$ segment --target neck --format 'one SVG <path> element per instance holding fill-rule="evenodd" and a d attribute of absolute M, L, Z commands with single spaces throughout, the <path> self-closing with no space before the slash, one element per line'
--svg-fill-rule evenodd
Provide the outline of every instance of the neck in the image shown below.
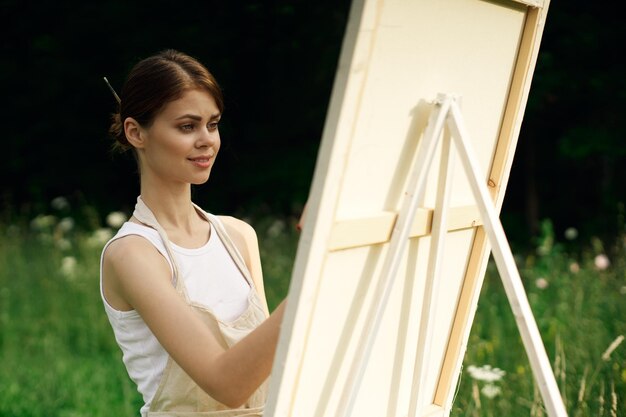
<path fill-rule="evenodd" d="M 199 219 L 191 201 L 191 188 L 190 184 L 182 184 L 176 187 L 153 184 L 149 181 L 142 178 L 141 185 L 141 198 L 154 214 L 160 225 L 167 231 L 177 230 L 182 231 L 191 231 L 195 222 Z"/>

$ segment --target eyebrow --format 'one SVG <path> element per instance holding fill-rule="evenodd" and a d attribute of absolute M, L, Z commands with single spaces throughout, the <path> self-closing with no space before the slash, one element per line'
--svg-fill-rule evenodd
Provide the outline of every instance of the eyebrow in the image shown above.
<path fill-rule="evenodd" d="M 202 120 L 202 117 L 198 115 L 194 114 L 185 114 L 176 118 L 175 120 L 178 120 L 188 118 L 193 120 L 200 121 Z M 211 116 L 209 120 L 213 120 L 218 119 L 221 117 L 221 113 L 216 113 L 212 115 Z"/>

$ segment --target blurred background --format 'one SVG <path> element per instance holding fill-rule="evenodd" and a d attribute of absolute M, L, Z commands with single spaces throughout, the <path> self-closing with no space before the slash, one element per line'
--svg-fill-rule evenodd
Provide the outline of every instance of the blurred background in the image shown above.
<path fill-rule="evenodd" d="M 194 55 L 211 70 L 224 90 L 226 106 L 220 129 L 223 145 L 209 183 L 194 189 L 194 200 L 209 211 L 243 217 L 254 225 L 259 237 L 268 300 L 271 309 L 287 294 L 298 237 L 294 226 L 308 195 L 350 5 L 348 0 L 198 1 L 56 1 L 0 0 L 0 86 L 3 99 L 3 146 L 0 162 L 0 416 L 136 416 L 142 401 L 127 375 L 100 300 L 98 288 L 98 267 L 101 248 L 132 210 L 139 189 L 133 156 L 113 153 L 107 132 L 115 101 L 104 82 L 104 75 L 118 91 L 131 67 L 141 59 L 168 47 Z M 624 59 L 626 28 L 614 2 L 566 1 L 552 0 L 501 216 L 567 408 L 571 417 L 626 416 L 626 231 L 625 227 L 626 177 L 626 65 Z M 546 416 L 498 274 L 492 264 L 488 268 L 470 338 L 452 416 Z"/>
<path fill-rule="evenodd" d="M 131 210 L 138 193 L 138 181 L 133 156 L 112 154 L 107 130 L 115 102 L 103 80 L 104 75 L 118 91 L 132 66 L 141 59 L 166 48 L 174 48 L 196 57 L 208 67 L 223 88 L 226 104 L 220 129 L 223 143 L 221 153 L 209 183 L 196 189 L 195 199 L 208 209 L 217 212 L 270 210 L 274 213 L 287 215 L 300 210 L 308 193 L 349 8 L 349 1 L 253 1 L 231 2 L 192 1 L 181 4 L 168 1 L 133 2 L 115 1 L 101 2 L 33 2 L 15 1 L 3 2 L 2 13 L 4 20 L 0 71 L 5 97 L 12 97 L 5 107 L 7 150 L 3 155 L 0 174 L 3 206 L 18 213 L 33 213 L 49 210 L 49 201 L 59 196 L 95 206 L 103 213 L 113 210 Z"/>
<path fill-rule="evenodd" d="M 102 79 L 106 75 L 114 87 L 120 90 L 127 73 L 138 60 L 168 47 L 191 54 L 209 67 L 225 91 L 226 107 L 221 130 L 223 149 L 208 184 L 196 190 L 197 201 L 215 212 L 258 211 L 289 215 L 299 211 L 308 193 L 350 4 L 347 0 L 239 2 L 187 1 L 183 5 L 166 1 L 50 2 L 46 1 L 2 1 L 2 52 L 0 56 L 0 82 L 4 99 L 4 147 L 0 169 L 0 203 L 3 213 L 32 214 L 48 210 L 51 199 L 60 196 L 96 207 L 104 214 L 112 210 L 130 210 L 139 191 L 133 157 L 111 153 L 107 130 L 115 102 Z M 541 219 L 551 218 L 558 233 L 575 226 L 581 234 L 611 236 L 623 227 L 626 169 L 625 123 L 626 74 L 623 56 L 626 35 L 617 13 L 612 13 L 605 3 L 576 0 L 551 4 L 503 211 L 503 221 L 512 241 L 523 245 L 538 232 Z"/>

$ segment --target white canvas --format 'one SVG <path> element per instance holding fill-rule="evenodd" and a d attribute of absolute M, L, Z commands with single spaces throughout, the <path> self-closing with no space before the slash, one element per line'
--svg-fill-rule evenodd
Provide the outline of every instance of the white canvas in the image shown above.
<path fill-rule="evenodd" d="M 400 209 L 433 103 L 439 92 L 461 96 L 463 116 L 496 208 L 501 206 L 547 10 L 547 1 L 417 0 L 382 0 L 378 1 L 355 1 L 350 15 L 301 236 L 266 409 L 266 416 L 335 416 L 370 304 L 381 295 L 375 293 L 393 225 Z M 441 278 L 426 317 L 421 317 L 430 245 L 430 223 L 440 182 L 438 160 L 435 156 L 407 247 L 401 259 L 399 269 L 349 416 L 404 416 L 408 413 L 412 387 L 420 380 L 417 415 L 448 415 L 480 288 L 488 251 L 475 201 L 460 163 L 449 179 L 452 183 L 448 227 Z M 427 319 L 433 330 L 426 343 L 428 353 L 419 375 L 413 375 L 420 323 Z"/>

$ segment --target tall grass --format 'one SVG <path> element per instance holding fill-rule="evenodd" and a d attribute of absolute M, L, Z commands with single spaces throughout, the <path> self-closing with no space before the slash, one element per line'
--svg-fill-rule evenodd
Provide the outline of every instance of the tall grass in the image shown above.
<path fill-rule="evenodd" d="M 98 267 L 100 246 L 92 234 L 72 233 L 61 234 L 57 223 L 36 233 L 13 226 L 2 226 L 0 232 L 0 336 L 0 416 L 61 416 L 65 417 L 88 416 L 137 416 L 140 400 L 122 365 L 120 352 L 115 342 L 98 295 Z"/>
<path fill-rule="evenodd" d="M 0 224 L 0 416 L 24 417 L 29 416 L 136 416 L 142 403 L 121 362 L 121 354 L 114 340 L 99 297 L 98 276 L 99 257 L 102 245 L 114 230 L 101 225 L 93 210 L 85 210 L 91 216 L 87 227 L 78 228 L 57 212 L 57 217 L 41 217 L 31 223 Z M 625 415 L 626 381 L 626 343 L 617 344 L 611 352 L 606 349 L 621 335 L 626 335 L 626 241 L 620 240 L 613 248 L 603 248 L 601 242 L 574 245 L 567 251 L 547 227 L 536 252 L 519 258 L 520 268 L 532 306 L 571 417 L 601 416 L 614 417 Z M 489 266 L 465 358 L 465 370 L 489 365 L 505 371 L 499 380 L 489 383 L 464 370 L 452 412 L 452 416 L 546 416 L 512 315 L 495 269 Z M 270 308 L 274 308 L 287 292 L 298 237 L 292 220 L 264 218 L 252 221 L 258 232 Z M 595 256 L 606 254 L 611 265 L 599 269 Z"/>
<path fill-rule="evenodd" d="M 600 240 L 594 239 L 588 244 L 573 244 L 568 251 L 564 243 L 556 240 L 549 221 L 543 223 L 543 236 L 539 241 L 535 252 L 519 258 L 519 268 L 533 312 L 569 415 L 575 417 L 626 416 L 626 343 L 620 343 L 626 333 L 626 235 L 619 239 L 612 248 L 604 248 Z M 489 365 L 507 372 L 498 382 L 489 383 L 467 372 L 463 373 L 452 416 L 545 416 L 546 413 L 533 377 L 510 306 L 494 264 L 490 263 L 485 279 L 464 362 L 464 367 Z M 497 387 L 497 393 L 482 389 L 489 385 Z"/>

